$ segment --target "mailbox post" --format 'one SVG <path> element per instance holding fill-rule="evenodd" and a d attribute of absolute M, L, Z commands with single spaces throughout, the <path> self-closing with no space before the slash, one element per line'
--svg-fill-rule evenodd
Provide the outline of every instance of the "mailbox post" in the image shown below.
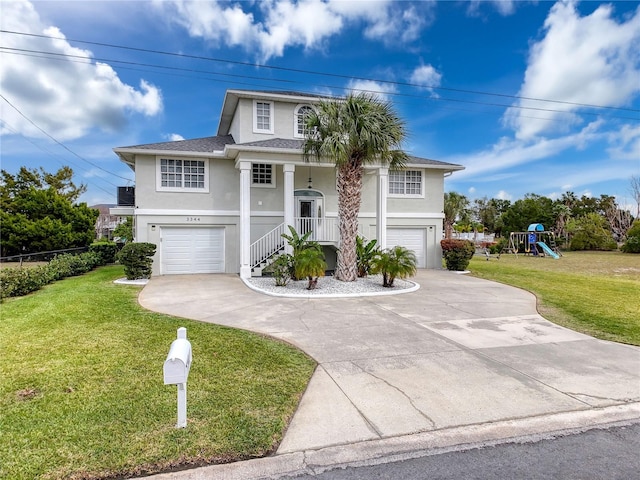
<path fill-rule="evenodd" d="M 173 341 L 163 367 L 164 385 L 173 384 L 177 385 L 178 422 L 175 428 L 185 428 L 187 424 L 187 380 L 192 360 L 192 350 L 190 342 L 187 339 L 187 333 L 186 328 L 180 327 L 177 331 L 177 339 Z"/>

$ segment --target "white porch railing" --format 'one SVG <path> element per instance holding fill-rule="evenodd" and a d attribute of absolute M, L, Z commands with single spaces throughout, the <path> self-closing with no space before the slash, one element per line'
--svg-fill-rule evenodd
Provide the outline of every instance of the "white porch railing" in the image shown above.
<path fill-rule="evenodd" d="M 250 246 L 250 256 L 251 268 L 254 268 L 270 258 L 282 250 L 285 245 L 285 240 L 281 235 L 288 230 L 283 222 L 259 239 Z"/>
<path fill-rule="evenodd" d="M 312 232 L 309 238 L 311 240 L 321 242 L 329 242 L 336 243 L 339 241 L 338 220 L 337 218 L 306 218 L 298 217 L 294 219 L 295 221 L 295 227 L 297 232 L 301 236 L 310 231 Z"/>

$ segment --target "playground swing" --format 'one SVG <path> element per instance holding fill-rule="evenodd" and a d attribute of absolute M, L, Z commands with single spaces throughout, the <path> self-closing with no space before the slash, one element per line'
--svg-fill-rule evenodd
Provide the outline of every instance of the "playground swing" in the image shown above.
<path fill-rule="evenodd" d="M 509 253 L 514 253 L 517 258 L 518 253 L 523 253 L 526 255 L 540 256 L 538 257 L 549 256 L 555 259 L 559 259 L 561 255 L 557 248 L 555 237 L 555 233 L 551 231 L 545 231 L 542 224 L 530 224 L 526 232 L 513 232 L 510 234 L 509 245 L 505 250 Z"/>

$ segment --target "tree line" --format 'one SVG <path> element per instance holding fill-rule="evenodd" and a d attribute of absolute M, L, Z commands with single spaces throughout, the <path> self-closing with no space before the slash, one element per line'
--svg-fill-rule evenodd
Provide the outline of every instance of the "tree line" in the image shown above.
<path fill-rule="evenodd" d="M 614 196 L 602 195 L 598 197 L 578 196 L 572 192 L 567 192 L 555 200 L 535 193 L 528 193 L 521 199 L 512 202 L 508 200 L 484 197 L 479 199 L 469 200 L 465 195 L 455 192 L 445 193 L 444 206 L 444 226 L 446 238 L 452 238 L 455 232 L 473 232 L 495 234 L 496 237 L 508 238 L 510 233 L 526 231 L 528 226 L 533 223 L 540 223 L 549 231 L 553 231 L 559 240 L 567 247 L 578 250 L 591 249 L 614 249 L 627 239 L 627 234 L 640 213 L 640 181 L 632 176 L 631 181 L 631 191 L 638 206 L 634 216 L 628 209 L 619 206 Z"/>
<path fill-rule="evenodd" d="M 85 203 L 78 203 L 78 199 L 87 190 L 84 184 L 76 185 L 73 181 L 73 170 L 66 166 L 53 173 L 49 173 L 42 169 L 29 169 L 23 166 L 15 175 L 1 169 L 0 174 L 0 256 L 4 257 L 16 255 L 89 246 L 95 240 L 95 224 L 99 214 L 98 210 L 89 208 Z"/>

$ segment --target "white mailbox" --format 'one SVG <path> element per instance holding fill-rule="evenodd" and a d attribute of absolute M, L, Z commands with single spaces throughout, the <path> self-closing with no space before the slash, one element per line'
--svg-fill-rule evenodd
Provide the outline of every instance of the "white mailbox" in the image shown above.
<path fill-rule="evenodd" d="M 187 380 L 192 360 L 192 350 L 190 342 L 187 339 L 187 333 L 186 328 L 180 327 L 177 331 L 177 339 L 173 341 L 170 347 L 169 352 L 163 366 L 164 385 L 173 384 L 177 385 L 177 395 L 178 417 L 176 428 L 185 428 L 187 425 Z"/>
<path fill-rule="evenodd" d="M 172 342 L 168 355 L 163 365 L 164 381 L 164 385 L 186 383 L 192 360 L 192 351 L 190 342 L 185 338 L 178 338 Z"/>

